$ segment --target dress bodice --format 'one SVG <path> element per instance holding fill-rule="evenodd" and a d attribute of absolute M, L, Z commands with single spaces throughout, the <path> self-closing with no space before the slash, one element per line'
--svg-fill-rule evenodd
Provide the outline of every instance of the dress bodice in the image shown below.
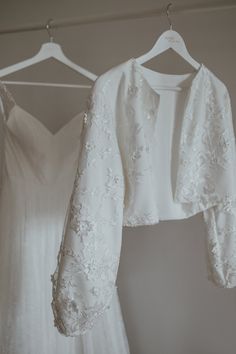
<path fill-rule="evenodd" d="M 62 177 L 68 170 L 72 171 L 77 159 L 80 146 L 80 137 L 82 126 L 82 119 L 83 113 L 76 114 L 70 121 L 54 134 L 49 131 L 38 119 L 15 103 L 11 108 L 5 124 L 5 139 L 6 149 L 5 158 L 6 168 L 9 176 L 26 177 L 33 176 L 42 183 L 50 183 L 54 184 L 57 179 Z M 21 168 L 24 162 L 24 169 Z"/>

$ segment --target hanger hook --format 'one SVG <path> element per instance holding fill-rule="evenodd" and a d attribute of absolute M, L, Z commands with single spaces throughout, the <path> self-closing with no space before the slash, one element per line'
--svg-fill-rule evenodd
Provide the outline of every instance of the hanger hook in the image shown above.
<path fill-rule="evenodd" d="M 48 33 L 50 41 L 51 42 L 53 42 L 54 39 L 51 32 L 51 25 L 50 25 L 53 20 L 51 17 L 47 22 L 46 25 L 46 29 Z"/>
<path fill-rule="evenodd" d="M 166 13 L 170 26 L 170 30 L 172 30 L 173 26 L 172 27 L 172 23 L 169 13 L 170 15 L 170 11 L 169 8 L 174 4 L 170 3 L 169 3 L 166 8 Z"/>

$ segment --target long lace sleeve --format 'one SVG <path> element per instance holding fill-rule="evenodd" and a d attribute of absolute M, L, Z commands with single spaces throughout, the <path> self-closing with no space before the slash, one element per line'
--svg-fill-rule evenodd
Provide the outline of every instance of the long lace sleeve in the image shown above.
<path fill-rule="evenodd" d="M 208 269 L 209 279 L 218 286 L 228 288 L 236 287 L 236 154 L 235 139 L 232 116 L 230 97 L 227 88 L 223 96 L 223 110 L 220 115 L 221 119 L 218 124 L 217 135 L 212 132 L 213 140 L 212 138 L 211 158 L 216 162 L 218 167 L 215 176 L 219 198 L 217 204 L 203 212 L 204 219 L 206 224 L 207 235 L 206 240 L 207 248 Z"/>
<path fill-rule="evenodd" d="M 74 336 L 82 334 L 91 329 L 99 316 L 108 308 L 114 292 L 120 254 L 123 214 L 123 204 L 124 186 L 122 166 L 120 157 L 119 148 L 116 137 L 116 129 L 113 111 L 109 102 L 104 88 L 97 82 L 92 91 L 87 110 L 84 116 L 82 139 L 82 148 L 79 159 L 78 167 L 66 220 L 64 234 L 58 258 L 58 267 L 52 276 L 53 288 L 53 295 L 52 308 L 54 313 L 55 325 L 61 333 L 67 336 Z"/>

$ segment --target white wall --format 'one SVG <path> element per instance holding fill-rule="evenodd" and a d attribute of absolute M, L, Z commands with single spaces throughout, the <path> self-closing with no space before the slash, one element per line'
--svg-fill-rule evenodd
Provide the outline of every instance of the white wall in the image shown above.
<path fill-rule="evenodd" d="M 154 226 L 124 229 L 121 261 L 119 270 L 118 285 L 123 312 L 132 354 L 236 354 L 236 289 L 218 289 L 206 279 L 205 249 L 204 244 L 205 230 L 201 214 L 191 218 L 181 221 L 162 222 Z M 93 25 L 54 30 L 56 40 L 61 43 L 68 56 L 81 65 L 98 74 L 131 57 L 140 55 L 151 47 L 160 33 L 169 27 L 165 15 L 162 17 Z M 236 120 L 236 75 L 235 71 L 236 55 L 235 37 L 236 33 L 236 10 L 172 16 L 174 28 L 183 35 L 190 53 L 197 61 L 202 62 L 226 84 L 230 92 L 233 114 Z M 99 13 L 165 6 L 166 2 L 148 0 L 96 1 L 53 1 L 49 3 L 45 0 L 40 2 L 8 0 L 0 9 L 1 27 L 9 27 L 25 23 L 46 22 L 49 17 L 60 18 L 82 16 Z M 83 108 L 87 93 L 72 89 L 52 89 L 11 86 L 10 89 L 20 104 L 34 114 L 52 130 L 56 130 L 79 110 Z M 36 53 L 40 45 L 48 37 L 46 32 L 0 35 L 1 54 L 0 59 L 0 68 Z M 35 79 L 68 82 L 83 82 L 78 76 L 60 66 L 45 63 L 11 76 L 11 78 Z M 193 69 L 175 54 L 168 52 L 155 59 L 149 67 L 167 73 L 185 73 Z"/>

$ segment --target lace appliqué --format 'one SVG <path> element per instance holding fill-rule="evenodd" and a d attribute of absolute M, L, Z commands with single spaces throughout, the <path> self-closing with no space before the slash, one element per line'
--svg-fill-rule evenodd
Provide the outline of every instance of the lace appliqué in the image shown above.
<path fill-rule="evenodd" d="M 155 216 L 150 213 L 144 213 L 141 215 L 135 215 L 129 216 L 124 218 L 123 225 L 124 226 L 129 226 L 131 227 L 149 225 L 153 225 L 159 223 L 159 218 L 157 218 L 156 214 Z"/>
<path fill-rule="evenodd" d="M 136 191 L 140 190 L 140 186 L 145 184 L 148 179 L 150 181 L 153 175 L 153 163 L 151 153 L 151 145 L 152 143 L 150 139 L 153 134 L 153 128 L 159 105 L 159 96 L 149 90 L 144 79 L 135 63 L 135 60 L 131 60 L 130 63 L 126 85 L 123 91 L 127 93 L 122 104 L 122 117 L 118 123 L 120 135 L 122 140 L 120 145 L 123 150 L 124 160 L 123 162 L 126 176 L 125 211 L 135 210 Z M 147 221 L 150 220 L 154 221 L 154 217 L 151 217 L 151 212 L 147 210 L 147 215 L 139 216 L 136 217 L 138 224 L 142 219 Z M 123 225 L 134 224 L 135 215 L 128 217 L 124 215 L 125 220 Z"/>
<path fill-rule="evenodd" d="M 181 203 L 187 213 L 203 211 L 204 218 L 207 228 L 207 258 L 209 279 L 213 281 L 217 286 L 226 287 L 236 286 L 236 224 L 235 189 L 233 185 L 235 181 L 235 138 L 232 123 L 230 99 L 226 87 L 222 86 L 223 92 L 221 96 L 217 96 L 210 74 L 204 67 L 205 75 L 203 88 L 196 81 L 195 94 L 193 99 L 186 108 L 186 114 L 180 144 L 180 150 L 179 169 L 177 179 L 175 200 Z M 201 108 L 201 115 L 196 116 L 196 114 Z M 198 122 L 201 116 L 202 121 Z"/>
<path fill-rule="evenodd" d="M 204 219 L 206 223 L 207 231 L 208 232 L 206 241 L 207 243 L 207 254 L 208 274 L 208 278 L 218 286 L 226 288 L 231 288 L 236 286 L 236 196 L 234 197 L 227 196 L 224 200 L 216 206 L 208 210 L 204 211 Z"/>
<path fill-rule="evenodd" d="M 184 125 L 180 143 L 180 149 L 179 168 L 176 186 L 175 201 L 182 203 L 188 209 L 196 212 L 207 208 L 211 205 L 214 205 L 221 200 L 217 194 L 216 177 L 219 172 L 219 168 L 227 171 L 231 169 L 233 159 L 235 155 L 235 138 L 232 130 L 228 125 L 228 116 L 230 113 L 230 104 L 227 92 L 223 95 L 223 101 L 217 98 L 212 86 L 209 71 L 204 67 L 205 72 L 204 83 L 204 91 L 198 81 L 194 83 L 197 85 L 194 88 L 196 93 L 192 101 L 190 100 L 185 113 Z M 204 121 L 200 123 L 195 111 L 197 110 L 196 103 L 199 105 L 199 101 L 201 94 L 205 97 L 203 117 Z"/>
<path fill-rule="evenodd" d="M 109 305 L 114 292 L 116 288 L 113 281 L 118 266 L 119 258 L 113 256 L 106 246 L 100 247 L 92 239 L 88 240 L 83 234 L 80 241 L 82 246 L 81 251 L 77 254 L 71 249 L 61 248 L 60 253 L 60 257 L 67 257 L 67 265 L 63 270 L 63 276 L 59 277 L 56 271 L 52 277 L 54 298 L 52 304 L 55 321 L 55 325 L 61 333 L 67 336 L 82 334 L 89 330 L 94 326 L 96 319 L 102 315 L 105 310 L 109 309 Z M 86 291 L 83 291 L 83 285 L 86 281 Z M 98 258 L 96 252 L 98 252 L 102 255 Z M 87 305 L 90 303 L 94 305 L 91 306 Z M 108 278 L 110 282 L 107 284 Z"/>
<path fill-rule="evenodd" d="M 61 333 L 67 336 L 74 336 L 84 333 L 92 328 L 97 320 L 109 306 L 113 294 L 116 289 L 115 283 L 119 260 L 122 231 L 123 203 L 124 184 L 119 152 L 114 134 L 115 130 L 112 126 L 114 118 L 110 109 L 105 103 L 105 88 L 91 96 L 88 102 L 88 108 L 84 116 L 84 126 L 82 140 L 82 149 L 72 195 L 63 239 L 58 258 L 58 268 L 52 276 L 53 288 L 53 297 L 52 306 L 54 314 L 55 325 Z"/>

